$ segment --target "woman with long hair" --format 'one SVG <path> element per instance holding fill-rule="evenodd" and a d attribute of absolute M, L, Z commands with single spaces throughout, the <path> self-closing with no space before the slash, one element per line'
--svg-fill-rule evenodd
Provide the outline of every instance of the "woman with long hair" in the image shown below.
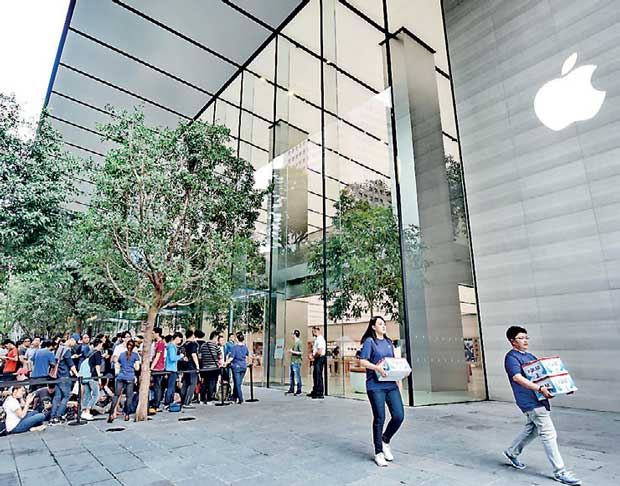
<path fill-rule="evenodd" d="M 123 391 L 126 397 L 124 407 L 124 417 L 125 421 L 129 421 L 129 412 L 134 392 L 134 387 L 136 375 L 136 368 L 139 368 L 140 356 L 133 350 L 136 344 L 134 340 L 129 340 L 126 345 L 127 351 L 121 353 L 118 357 L 118 362 L 120 367 L 120 371 L 116 377 L 115 382 L 115 393 L 110 410 L 110 414 L 108 418 L 108 423 L 111 423 L 116 417 L 115 409 Z"/>
<path fill-rule="evenodd" d="M 373 426 L 374 462 L 381 467 L 387 466 L 394 458 L 389 443 L 404 421 L 404 409 L 398 384 L 394 381 L 379 381 L 377 375 L 387 376 L 386 372 L 378 363 L 386 357 L 394 357 L 394 345 L 387 335 L 387 328 L 385 320 L 380 316 L 373 316 L 361 340 L 362 348 L 360 354 L 360 366 L 366 369 L 366 388 L 373 415 Z M 384 432 L 385 414 L 385 407 L 386 403 L 390 412 L 391 419 Z"/>

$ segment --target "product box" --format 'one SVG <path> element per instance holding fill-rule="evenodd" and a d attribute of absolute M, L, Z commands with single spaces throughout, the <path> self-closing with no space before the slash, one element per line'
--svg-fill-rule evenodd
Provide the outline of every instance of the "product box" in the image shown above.
<path fill-rule="evenodd" d="M 400 381 L 409 375 L 412 370 L 406 359 L 402 358 L 388 358 L 383 359 L 377 363 L 380 366 L 387 372 L 387 377 L 382 377 L 378 372 L 377 374 L 378 381 Z"/>
<path fill-rule="evenodd" d="M 578 390 L 572 378 L 569 373 L 562 373 L 560 374 L 548 376 L 534 381 L 536 385 L 548 387 L 550 392 L 554 395 L 573 393 Z M 537 400 L 543 400 L 545 397 L 540 393 L 536 391 Z"/>
<path fill-rule="evenodd" d="M 551 357 L 549 358 L 541 358 L 527 363 L 522 366 L 525 377 L 532 381 L 534 381 L 554 375 L 559 375 L 568 373 L 560 357 Z"/>

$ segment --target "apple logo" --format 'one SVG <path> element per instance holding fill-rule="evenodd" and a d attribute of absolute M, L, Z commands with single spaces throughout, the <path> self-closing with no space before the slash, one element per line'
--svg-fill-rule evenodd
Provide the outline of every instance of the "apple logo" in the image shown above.
<path fill-rule="evenodd" d="M 606 95 L 605 91 L 596 90 L 591 83 L 591 78 L 597 66 L 593 65 L 584 65 L 574 69 L 577 59 L 577 53 L 573 53 L 564 61 L 561 72 L 561 77 L 552 80 L 543 85 L 536 94 L 534 102 L 534 109 L 540 121 L 549 128 L 555 131 L 559 131 L 565 128 L 573 122 L 591 119 L 598 113 L 604 101 Z"/>

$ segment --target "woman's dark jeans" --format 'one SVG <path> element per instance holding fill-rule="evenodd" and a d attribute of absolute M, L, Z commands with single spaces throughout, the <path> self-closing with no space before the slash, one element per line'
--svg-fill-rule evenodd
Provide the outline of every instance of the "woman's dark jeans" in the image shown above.
<path fill-rule="evenodd" d="M 389 444 L 391 439 L 401 426 L 404 420 L 404 410 L 400 389 L 396 388 L 391 390 L 367 390 L 367 394 L 371 405 L 373 416 L 373 439 L 375 454 L 382 452 L 383 448 L 382 442 Z M 385 421 L 385 408 L 386 402 L 392 418 L 391 419 L 384 433 L 383 429 Z"/>
<path fill-rule="evenodd" d="M 120 398 L 122 392 L 124 391 L 126 399 L 124 405 L 124 414 L 129 416 L 129 411 L 133 397 L 134 393 L 134 380 L 123 380 L 115 379 L 115 393 L 110 410 L 110 416 L 114 414 L 118 402 Z"/>
<path fill-rule="evenodd" d="M 242 386 L 245 373 L 247 368 L 243 367 L 233 367 L 232 369 L 234 385 L 235 396 L 239 403 L 243 402 Z"/>

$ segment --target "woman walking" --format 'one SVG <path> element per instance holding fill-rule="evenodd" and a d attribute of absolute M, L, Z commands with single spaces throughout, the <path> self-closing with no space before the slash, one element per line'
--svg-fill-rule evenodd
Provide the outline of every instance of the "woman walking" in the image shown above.
<path fill-rule="evenodd" d="M 124 392 L 126 398 L 124 406 L 124 417 L 125 421 L 129 421 L 129 412 L 134 393 L 134 387 L 136 375 L 135 372 L 139 368 L 140 360 L 139 355 L 133 351 L 135 345 L 135 341 L 129 340 L 126 345 L 127 351 L 121 353 L 118 357 L 118 362 L 120 367 L 120 371 L 116 377 L 115 384 L 115 393 L 107 422 L 111 424 L 116 417 L 115 409 L 122 393 Z"/>
<path fill-rule="evenodd" d="M 404 409 L 398 384 L 394 381 L 378 381 L 377 373 L 384 377 L 388 375 L 386 371 L 376 363 L 387 357 L 394 357 L 394 347 L 392 341 L 388 338 L 385 320 L 379 316 L 375 316 L 370 319 L 368 327 L 361 340 L 362 348 L 360 355 L 360 366 L 366 369 L 366 388 L 373 415 L 373 427 L 374 461 L 380 467 L 388 466 L 388 461 L 394 460 L 389 443 L 404 421 Z M 385 421 L 385 407 L 386 403 L 390 411 L 391 419 L 385 431 L 383 430 Z"/>

